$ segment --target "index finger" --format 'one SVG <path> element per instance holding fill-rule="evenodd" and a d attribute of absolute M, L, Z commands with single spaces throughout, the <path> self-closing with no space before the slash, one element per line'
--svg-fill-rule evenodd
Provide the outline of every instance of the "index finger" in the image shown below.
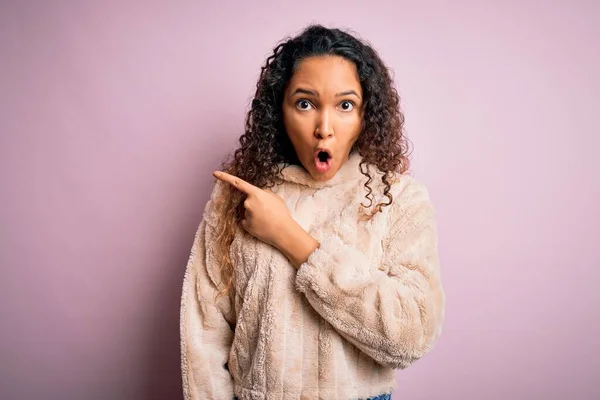
<path fill-rule="evenodd" d="M 251 194 L 260 189 L 257 187 L 233 175 L 220 171 L 216 171 L 212 173 L 216 178 L 222 181 L 230 184 L 239 190 L 247 194 Z"/>

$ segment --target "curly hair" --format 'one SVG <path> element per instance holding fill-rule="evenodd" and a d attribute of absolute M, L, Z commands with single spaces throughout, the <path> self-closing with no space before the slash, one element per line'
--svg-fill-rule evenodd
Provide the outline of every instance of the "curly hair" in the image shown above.
<path fill-rule="evenodd" d="M 222 166 L 223 170 L 261 188 L 270 188 L 281 182 L 281 169 L 289 165 L 300 163 L 284 127 L 282 108 L 285 88 L 301 61 L 309 57 L 324 56 L 338 56 L 355 63 L 364 98 L 361 132 L 350 153 L 358 152 L 361 157 L 360 170 L 367 178 L 365 185 L 369 202 L 367 208 L 373 206 L 373 196 L 370 184 L 373 179 L 365 165 L 373 165 L 382 173 L 383 195 L 389 201 L 375 205 L 368 219 L 393 202 L 393 197 L 390 192 L 392 173 L 404 173 L 409 167 L 409 144 L 403 132 L 404 117 L 399 107 L 400 99 L 389 71 L 375 50 L 367 43 L 342 30 L 326 28 L 320 25 L 310 25 L 298 35 L 283 41 L 277 45 L 262 67 L 255 94 L 245 121 L 245 131 L 239 140 L 240 146 Z M 229 250 L 244 214 L 244 195 L 229 185 L 224 185 L 223 191 L 214 205 L 220 217 L 217 226 L 217 250 L 222 256 L 221 277 L 224 287 L 219 294 L 228 293 L 233 285 L 235 275 Z"/>

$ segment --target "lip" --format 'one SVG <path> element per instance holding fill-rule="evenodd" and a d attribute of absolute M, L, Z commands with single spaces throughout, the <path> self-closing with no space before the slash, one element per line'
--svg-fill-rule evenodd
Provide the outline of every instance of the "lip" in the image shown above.
<path fill-rule="evenodd" d="M 325 147 L 318 147 L 313 154 L 313 158 L 316 158 L 320 152 L 325 152 L 329 154 L 330 159 L 334 158 L 333 157 L 332 151 L 329 149 Z"/>
<path fill-rule="evenodd" d="M 327 148 L 323 147 L 318 147 L 315 151 L 313 155 L 313 164 L 316 170 L 320 174 L 325 174 L 330 170 L 332 166 L 333 158 L 331 150 Z M 319 152 L 326 152 L 329 156 L 329 160 L 325 163 L 319 161 L 318 156 Z"/>

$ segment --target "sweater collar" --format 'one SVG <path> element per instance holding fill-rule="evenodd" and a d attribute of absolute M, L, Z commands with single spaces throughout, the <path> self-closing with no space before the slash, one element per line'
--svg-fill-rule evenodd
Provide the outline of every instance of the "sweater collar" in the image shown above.
<path fill-rule="evenodd" d="M 282 169 L 281 174 L 284 181 L 294 183 L 313 188 L 319 188 L 332 187 L 359 178 L 363 175 L 360 170 L 360 162 L 362 161 L 362 157 L 356 152 L 350 154 L 347 160 L 343 163 L 341 167 L 333 177 L 327 181 L 315 181 L 302 165 L 287 165 Z"/>

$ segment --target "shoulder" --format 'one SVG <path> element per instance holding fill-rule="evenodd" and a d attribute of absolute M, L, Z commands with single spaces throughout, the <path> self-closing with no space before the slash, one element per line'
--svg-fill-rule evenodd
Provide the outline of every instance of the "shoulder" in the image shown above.
<path fill-rule="evenodd" d="M 400 173 L 398 172 L 390 172 L 387 179 L 390 185 L 389 192 L 393 197 L 393 203 L 404 203 L 424 201 L 429 201 L 429 192 L 426 186 L 420 181 L 413 176 L 411 172 Z M 373 165 L 369 165 L 368 167 L 371 178 L 369 185 L 372 189 L 375 195 L 379 194 L 379 199 L 387 202 L 384 192 L 386 186 L 382 179 L 385 174 Z M 367 177 L 361 176 L 359 181 L 361 185 L 365 185 L 367 181 Z"/>
<path fill-rule="evenodd" d="M 402 202 L 414 203 L 415 202 L 430 202 L 430 197 L 429 192 L 425 184 L 408 174 L 397 174 L 392 177 L 391 181 L 392 183 L 390 191 L 396 200 L 397 197 Z"/>
<path fill-rule="evenodd" d="M 430 195 L 429 191 L 425 184 L 408 174 L 400 174 L 395 176 L 392 185 L 390 189 L 390 193 L 393 197 L 392 203 L 389 207 L 389 223 L 393 224 L 401 220 L 406 222 L 410 221 L 414 222 L 418 219 L 424 218 L 429 220 L 433 220 L 435 216 L 435 210 Z"/>
<path fill-rule="evenodd" d="M 384 241 L 384 248 L 411 254 L 413 250 L 425 243 L 433 246 L 437 245 L 437 236 L 436 213 L 426 186 L 412 176 L 404 174 L 393 185 L 391 191 L 393 198 L 392 204 L 387 207 L 386 226 L 387 231 Z M 410 247 L 417 243 L 418 247 Z"/>

